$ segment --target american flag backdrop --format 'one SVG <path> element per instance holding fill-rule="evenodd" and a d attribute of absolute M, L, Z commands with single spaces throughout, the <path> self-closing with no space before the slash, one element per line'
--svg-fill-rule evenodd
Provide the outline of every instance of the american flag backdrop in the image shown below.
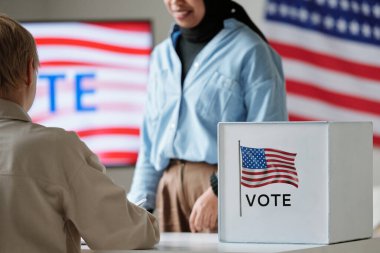
<path fill-rule="evenodd" d="M 290 120 L 297 121 L 319 120 L 338 121 L 372 121 L 374 129 L 374 145 L 380 148 L 380 0 L 267 0 L 266 10 L 265 32 L 271 44 L 282 57 L 286 80 L 289 116 Z"/>
<path fill-rule="evenodd" d="M 77 132 L 79 136 L 99 157 L 102 163 L 108 166 L 130 165 L 136 162 L 139 146 L 139 129 L 142 122 L 150 52 L 152 48 L 152 34 L 150 22 L 138 22 L 118 21 L 112 22 L 98 21 L 96 22 L 44 22 L 22 23 L 32 33 L 36 40 L 41 64 L 38 75 L 36 100 L 30 112 L 33 122 L 48 126 L 59 127 Z"/>
<path fill-rule="evenodd" d="M 266 148 L 255 148 L 240 146 L 241 158 L 241 185 L 250 188 L 257 188 L 276 183 L 288 184 L 298 188 L 298 176 L 295 165 L 295 160 L 296 154 L 276 149 Z"/>

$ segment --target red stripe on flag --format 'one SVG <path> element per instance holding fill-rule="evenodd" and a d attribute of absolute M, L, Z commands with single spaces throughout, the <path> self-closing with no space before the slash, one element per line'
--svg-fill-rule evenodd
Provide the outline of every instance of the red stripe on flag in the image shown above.
<path fill-rule="evenodd" d="M 278 155 L 270 154 L 265 154 L 266 157 L 270 157 L 273 158 L 271 157 L 283 159 L 289 161 L 294 161 L 294 158 L 290 158 Z"/>
<path fill-rule="evenodd" d="M 292 185 L 296 187 L 297 189 L 298 187 L 298 185 L 297 184 L 290 181 L 284 180 L 272 180 L 274 181 L 267 182 L 262 184 L 252 185 L 242 182 L 240 183 L 244 186 L 250 188 L 256 188 L 271 184 L 276 183 L 284 183 Z"/>
<path fill-rule="evenodd" d="M 141 32 L 151 32 L 151 26 L 149 22 L 133 22 L 127 21 L 129 22 L 110 22 L 106 23 L 102 22 L 82 22 L 85 24 L 97 26 L 107 28 L 119 30 L 126 32 L 126 31 Z"/>
<path fill-rule="evenodd" d="M 282 57 L 287 58 L 303 61 L 309 64 L 324 68 L 326 69 L 333 70 L 347 74 L 369 79 L 380 81 L 380 67 L 359 63 L 343 59 L 329 55 L 330 54 L 321 53 L 310 50 L 287 44 L 279 42 L 280 41 L 271 40 L 270 43 L 280 54 Z"/>
<path fill-rule="evenodd" d="M 69 67 L 75 67 L 79 66 L 86 67 L 96 67 L 109 68 L 122 69 L 139 72 L 146 73 L 148 72 L 148 68 L 144 68 L 125 66 L 120 65 L 102 64 L 92 63 L 88 62 L 72 61 L 44 61 L 40 62 L 40 67 L 60 67 L 64 66 Z"/>
<path fill-rule="evenodd" d="M 380 135 L 374 135 L 373 142 L 373 144 L 379 148 L 380 146 Z"/>
<path fill-rule="evenodd" d="M 296 153 L 291 153 L 280 150 L 268 148 L 263 149 L 266 151 L 273 152 L 281 153 L 282 154 L 292 156 L 296 156 Z"/>
<path fill-rule="evenodd" d="M 279 164 L 269 164 L 268 163 L 267 168 L 285 168 L 289 169 L 296 170 L 296 168 L 292 166 L 290 166 Z"/>
<path fill-rule="evenodd" d="M 272 170 L 268 170 L 256 172 L 251 172 L 243 170 L 242 169 L 242 174 L 251 175 L 263 175 L 272 173 L 276 173 L 283 172 L 291 174 L 298 176 L 297 172 L 293 171 L 277 169 L 274 170 L 270 169 Z"/>
<path fill-rule="evenodd" d="M 128 135 L 139 136 L 140 132 L 140 129 L 138 128 L 100 128 L 98 129 L 92 129 L 82 130 L 76 131 L 79 136 L 82 137 L 86 137 L 100 135 Z"/>
<path fill-rule="evenodd" d="M 285 178 L 293 180 L 297 182 L 298 182 L 298 179 L 291 176 L 285 175 L 274 175 L 265 177 L 257 178 L 249 178 L 242 176 L 242 179 L 246 181 L 255 182 L 262 182 L 260 181 L 276 178 Z"/>
<path fill-rule="evenodd" d="M 348 108 L 355 111 L 371 113 L 376 115 L 380 115 L 380 102 L 354 96 L 344 94 L 323 89 L 312 84 L 296 81 L 291 79 L 287 79 L 286 86 L 287 92 L 298 95 L 319 100 L 329 104 L 344 108 Z"/>
<path fill-rule="evenodd" d="M 290 162 L 286 162 L 281 160 L 273 159 L 267 159 L 267 163 L 273 163 L 277 162 L 289 165 L 294 165 L 294 163 Z"/>
<path fill-rule="evenodd" d="M 151 53 L 151 49 L 141 49 L 137 48 L 123 47 L 101 43 L 90 41 L 76 39 L 56 38 L 35 38 L 36 42 L 38 46 L 45 45 L 49 45 L 54 46 L 58 45 L 69 46 L 76 46 L 89 48 L 96 49 L 113 52 L 127 54 L 142 55 L 147 56 Z"/>
<path fill-rule="evenodd" d="M 310 121 L 319 121 L 321 120 L 314 119 L 307 117 L 302 116 L 294 114 L 295 113 L 289 113 L 289 121 L 307 121 L 305 122 Z"/>
<path fill-rule="evenodd" d="M 124 164 L 122 165 L 129 164 L 135 164 L 137 160 L 138 154 L 137 152 L 98 152 L 97 154 L 99 157 L 102 163 L 109 165 L 117 165 Z"/>

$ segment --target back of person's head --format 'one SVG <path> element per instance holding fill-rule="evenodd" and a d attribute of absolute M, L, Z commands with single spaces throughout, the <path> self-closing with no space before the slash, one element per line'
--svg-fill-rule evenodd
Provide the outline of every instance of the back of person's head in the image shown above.
<path fill-rule="evenodd" d="M 16 21 L 4 14 L 0 13 L 0 94 L 6 94 L 13 89 L 17 88 L 17 83 L 27 76 L 28 66 L 32 60 L 33 68 L 37 70 L 39 63 L 36 46 L 33 36 L 23 27 Z"/>

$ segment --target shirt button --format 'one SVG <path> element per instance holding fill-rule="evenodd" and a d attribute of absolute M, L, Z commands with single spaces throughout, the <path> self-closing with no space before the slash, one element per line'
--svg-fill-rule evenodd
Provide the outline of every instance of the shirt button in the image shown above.
<path fill-rule="evenodd" d="M 195 68 L 198 68 L 199 67 L 199 63 L 197 62 L 195 62 L 194 65 Z"/>
<path fill-rule="evenodd" d="M 173 122 L 170 126 L 171 129 L 174 129 L 175 128 L 175 124 Z"/>

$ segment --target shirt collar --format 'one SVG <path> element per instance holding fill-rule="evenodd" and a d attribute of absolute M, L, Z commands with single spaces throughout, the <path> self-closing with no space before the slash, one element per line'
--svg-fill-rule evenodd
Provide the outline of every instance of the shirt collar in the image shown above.
<path fill-rule="evenodd" d="M 25 121 L 29 121 L 30 123 L 31 119 L 30 116 L 27 114 L 21 106 L 11 101 L 3 99 L 0 98 L 0 119 L 11 119 Z"/>
<path fill-rule="evenodd" d="M 174 24 L 172 28 L 171 37 L 172 43 L 174 46 L 174 48 L 177 44 L 178 38 L 179 38 L 181 34 L 180 27 L 176 24 Z"/>
<path fill-rule="evenodd" d="M 176 45 L 178 39 L 181 34 L 180 28 L 178 24 L 174 23 L 171 28 L 170 31 L 170 37 L 173 45 Z M 230 29 L 234 29 L 242 25 L 243 24 L 233 18 L 229 18 L 224 20 L 224 28 Z"/>

